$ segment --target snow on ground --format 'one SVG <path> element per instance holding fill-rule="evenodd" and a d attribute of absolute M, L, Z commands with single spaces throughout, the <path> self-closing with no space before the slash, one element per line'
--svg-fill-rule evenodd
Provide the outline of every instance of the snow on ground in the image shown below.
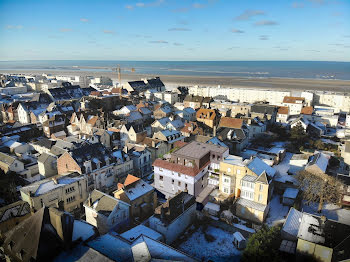
<path fill-rule="evenodd" d="M 287 173 L 290 167 L 290 161 L 293 155 L 293 153 L 287 152 L 282 162 L 281 161 L 278 165 L 274 165 L 273 168 L 275 168 L 278 173 L 277 177 L 275 179 L 276 181 L 284 183 L 287 181 L 291 182 L 294 184 L 298 183 L 297 182 L 296 178 L 292 175 L 288 175 L 288 173 Z"/>
<path fill-rule="evenodd" d="M 302 211 L 306 212 L 307 213 L 314 214 L 319 216 L 323 215 L 327 217 L 329 219 L 335 220 L 345 224 L 350 225 L 350 210 L 344 209 L 336 205 L 332 204 L 325 204 L 321 213 L 317 212 L 318 207 L 318 203 L 314 203 L 307 205 L 305 201 L 303 201 L 302 206 Z"/>
<path fill-rule="evenodd" d="M 200 260 L 203 258 L 207 261 L 209 260 L 217 262 L 220 261 L 240 261 L 240 251 L 236 249 L 232 242 L 233 240 L 233 234 L 218 228 L 212 226 L 208 226 L 206 233 L 207 233 L 215 237 L 215 241 L 211 242 L 206 241 L 204 233 L 199 229 L 195 232 L 184 242 L 178 247 L 178 249 Z"/>
<path fill-rule="evenodd" d="M 269 226 L 273 226 L 279 223 L 284 223 L 286 217 L 288 213 L 290 207 L 286 206 L 283 206 L 281 202 L 280 201 L 280 196 L 278 195 L 274 195 L 270 203 L 270 206 L 266 221 L 266 222 Z"/>

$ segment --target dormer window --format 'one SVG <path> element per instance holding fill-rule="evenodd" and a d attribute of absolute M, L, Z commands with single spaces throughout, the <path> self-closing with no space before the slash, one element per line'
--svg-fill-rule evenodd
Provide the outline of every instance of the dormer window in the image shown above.
<path fill-rule="evenodd" d="M 8 245 L 8 247 L 11 251 L 12 250 L 15 244 L 13 241 L 10 241 Z"/>

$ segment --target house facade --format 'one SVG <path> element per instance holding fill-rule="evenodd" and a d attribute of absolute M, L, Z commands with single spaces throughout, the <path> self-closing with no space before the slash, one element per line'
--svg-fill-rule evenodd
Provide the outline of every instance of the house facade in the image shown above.
<path fill-rule="evenodd" d="M 84 204 L 86 219 L 87 222 L 95 226 L 98 230 L 100 234 L 105 234 L 112 230 L 118 231 L 120 229 L 129 225 L 129 209 L 130 205 L 121 200 L 117 199 L 98 190 L 93 190 Z"/>

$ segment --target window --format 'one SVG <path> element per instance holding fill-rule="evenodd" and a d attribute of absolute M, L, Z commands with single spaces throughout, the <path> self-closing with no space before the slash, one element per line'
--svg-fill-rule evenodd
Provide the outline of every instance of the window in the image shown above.
<path fill-rule="evenodd" d="M 41 205 L 42 208 L 44 206 L 43 201 L 43 199 L 40 199 Z"/>
<path fill-rule="evenodd" d="M 225 191 L 223 192 L 229 194 L 229 189 L 226 187 L 225 186 L 223 190 Z"/>
<path fill-rule="evenodd" d="M 174 179 L 172 179 L 172 184 L 174 184 Z"/>
<path fill-rule="evenodd" d="M 185 188 L 186 190 L 188 186 L 186 182 L 185 184 Z"/>
<path fill-rule="evenodd" d="M 261 184 L 260 186 L 259 184 L 259 191 L 262 192 L 264 188 L 265 187 Z"/>
<path fill-rule="evenodd" d="M 258 199 L 259 202 L 262 202 L 262 194 L 259 194 Z"/>
<path fill-rule="evenodd" d="M 231 168 L 227 168 L 227 172 L 230 173 L 231 172 Z"/>
<path fill-rule="evenodd" d="M 68 194 L 75 191 L 75 187 L 74 186 L 66 189 L 65 190 L 66 194 Z"/>
<path fill-rule="evenodd" d="M 251 200 L 254 200 L 254 193 L 252 192 L 246 191 L 242 191 L 241 195 L 243 199 L 244 198 Z"/>
<path fill-rule="evenodd" d="M 237 174 L 240 174 L 241 172 L 241 170 L 239 168 L 237 171 Z"/>
<path fill-rule="evenodd" d="M 181 181 L 178 181 L 178 186 L 181 187 Z"/>
<path fill-rule="evenodd" d="M 163 169 L 159 167 L 159 171 L 161 171 L 162 173 Z"/>
<path fill-rule="evenodd" d="M 179 173 L 177 173 L 179 178 L 180 176 L 181 178 L 181 174 Z"/>
<path fill-rule="evenodd" d="M 159 180 L 162 181 L 163 181 L 163 176 L 159 176 Z"/>
<path fill-rule="evenodd" d="M 72 196 L 66 199 L 67 204 L 68 203 L 72 203 L 71 202 L 75 201 L 75 196 Z"/>
<path fill-rule="evenodd" d="M 228 178 L 224 178 L 224 183 L 229 183 L 229 179 Z"/>

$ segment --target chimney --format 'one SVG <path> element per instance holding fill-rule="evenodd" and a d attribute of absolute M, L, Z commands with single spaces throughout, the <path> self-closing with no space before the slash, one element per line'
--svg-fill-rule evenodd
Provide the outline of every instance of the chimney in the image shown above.
<path fill-rule="evenodd" d="M 213 137 L 217 136 L 216 135 L 216 129 L 217 129 L 216 125 L 214 125 L 213 130 Z"/>
<path fill-rule="evenodd" d="M 92 205 L 91 193 L 90 195 L 89 193 L 88 202 L 89 207 L 93 206 Z"/>
<path fill-rule="evenodd" d="M 161 219 L 162 221 L 165 217 L 165 209 L 162 205 L 161 207 Z"/>
<path fill-rule="evenodd" d="M 51 181 L 55 182 L 53 183 L 57 185 L 58 183 L 56 178 L 55 177 L 51 179 L 53 180 Z"/>

